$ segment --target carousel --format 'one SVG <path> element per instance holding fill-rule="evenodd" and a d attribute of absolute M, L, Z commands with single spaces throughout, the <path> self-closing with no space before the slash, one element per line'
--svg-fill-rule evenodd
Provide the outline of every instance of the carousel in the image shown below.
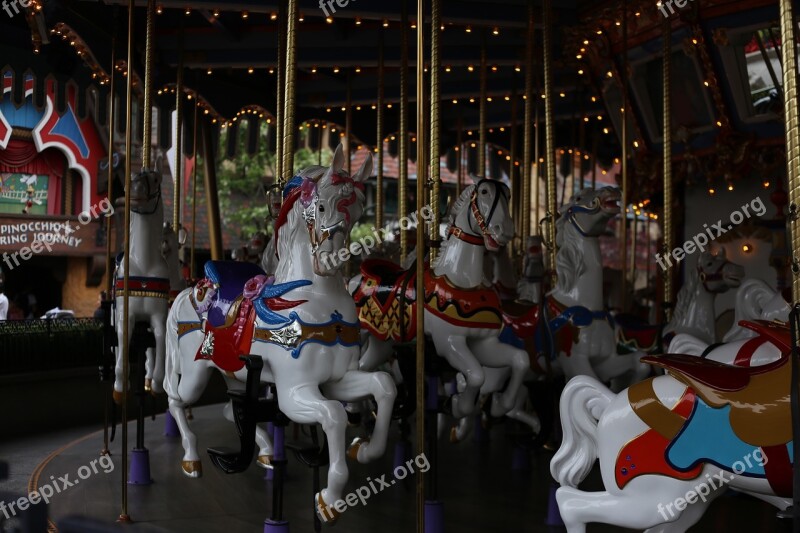
<path fill-rule="evenodd" d="M 800 472 L 794 473 L 794 436 L 800 429 L 800 258 L 800 119 L 795 16 L 791 0 L 751 1 L 353 0 L 199 0 L 3 0 L 0 36 L 0 301 L 9 311 L 0 324 L 0 532 L 319 532 L 334 525 L 346 532 L 800 531 Z"/>

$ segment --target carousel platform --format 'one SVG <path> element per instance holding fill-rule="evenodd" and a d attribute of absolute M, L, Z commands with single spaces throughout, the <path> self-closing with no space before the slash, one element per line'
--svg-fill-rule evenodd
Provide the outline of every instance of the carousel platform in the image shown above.
<path fill-rule="evenodd" d="M 263 530 L 263 521 L 271 514 L 272 482 L 265 479 L 265 471 L 255 465 L 242 474 L 227 475 L 214 468 L 207 455 L 203 456 L 204 477 L 190 480 L 179 471 L 183 451 L 179 438 L 164 436 L 164 414 L 146 422 L 146 442 L 149 450 L 152 485 L 128 485 L 129 513 L 135 523 L 120 530 L 156 532 L 251 533 Z M 518 533 L 566 531 L 561 527 L 547 526 L 550 484 L 549 463 L 551 454 L 544 451 L 529 454 L 529 468 L 514 468 L 514 444 L 509 435 L 510 426 L 499 425 L 490 431 L 486 442 L 476 442 L 473 438 L 454 446 L 442 438 L 438 458 L 440 499 L 445 502 L 445 531 Z M 59 434 L 61 439 L 44 437 L 0 445 L 1 459 L 11 464 L 12 478 L 19 485 L 25 470 L 29 470 L 27 487 L 36 487 L 68 474 L 74 485 L 53 496 L 49 508 L 51 527 L 66 531 L 83 531 L 65 527 L 67 517 L 81 516 L 116 527 L 114 523 L 120 512 L 121 490 L 120 434 L 111 445 L 113 469 L 101 467 L 85 479 L 78 479 L 78 470 L 98 458 L 102 443 L 102 431 L 76 435 L 74 431 Z M 356 506 L 345 512 L 334 530 L 342 532 L 415 532 L 415 475 L 411 475 L 370 498 L 365 506 Z M 776 518 L 774 508 L 748 497 L 731 493 L 717 500 L 692 532 L 755 531 L 768 533 L 788 531 L 791 525 Z M 290 521 L 291 532 L 314 532 L 312 505 L 313 471 L 297 461 L 291 451 L 287 451 L 289 460 L 284 496 L 284 518 Z M 222 405 L 195 408 L 193 424 L 201 451 L 210 446 L 238 446 L 233 426 L 222 417 Z M 392 478 L 394 442 L 381 460 L 364 466 L 348 460 L 350 474 L 347 491 L 355 490 L 370 477 L 374 479 L 384 474 Z M 310 440 L 292 425 L 286 431 L 287 443 Z M 599 472 L 595 471 L 583 487 L 589 490 L 600 490 Z M 589 525 L 589 532 L 628 531 L 604 525 Z M 135 425 L 130 423 L 129 447 L 135 440 Z M 358 436 L 361 428 L 348 428 L 348 438 Z M 35 464 L 30 454 L 46 456 Z M 15 456 L 26 458 L 15 464 Z"/>

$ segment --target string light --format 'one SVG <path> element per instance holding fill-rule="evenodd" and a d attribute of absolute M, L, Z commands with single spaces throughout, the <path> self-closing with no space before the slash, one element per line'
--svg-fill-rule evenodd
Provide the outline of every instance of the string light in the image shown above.
<path fill-rule="evenodd" d="M 244 10 L 246 11 L 242 11 L 241 15 L 242 19 L 246 20 L 247 19 L 249 18 L 249 14 L 248 11 Z"/>
<path fill-rule="evenodd" d="M 278 18 L 278 14 L 275 12 L 271 12 L 270 15 L 270 20 L 272 21 L 276 21 Z"/>
<path fill-rule="evenodd" d="M 161 14 L 163 13 L 163 6 L 160 4 L 159 3 L 156 7 L 156 13 L 160 15 Z"/>

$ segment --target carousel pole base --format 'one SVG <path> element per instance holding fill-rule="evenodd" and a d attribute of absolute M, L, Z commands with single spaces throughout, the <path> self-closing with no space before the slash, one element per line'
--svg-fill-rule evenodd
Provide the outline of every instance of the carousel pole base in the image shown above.
<path fill-rule="evenodd" d="M 165 417 L 164 436 L 176 438 L 181 436 L 179 429 L 176 422 L 174 418 L 171 414 L 169 410 L 166 410 Z"/>
<path fill-rule="evenodd" d="M 398 441 L 395 445 L 394 453 L 393 468 L 397 468 L 405 465 L 406 461 L 410 458 L 410 447 L 408 442 L 404 440 Z"/>
<path fill-rule="evenodd" d="M 150 475 L 150 468 L 149 451 L 145 448 L 143 449 L 133 449 L 131 452 L 128 484 L 133 485 L 148 485 L 154 483 Z"/>
<path fill-rule="evenodd" d="M 268 519 L 264 521 L 264 533 L 289 533 L 290 530 L 289 526 L 289 522 L 284 520 L 276 520 Z"/>
<path fill-rule="evenodd" d="M 286 460 L 285 441 L 285 426 L 273 426 L 273 433 L 272 437 L 273 441 L 273 461 L 282 460 Z M 269 481 L 273 481 L 275 476 L 275 468 L 270 468 L 266 470 L 265 476 L 265 480 Z M 287 473 L 286 464 L 283 467 L 282 477 L 284 481 L 287 479 Z"/>
<path fill-rule="evenodd" d="M 424 533 L 444 533 L 444 506 L 443 502 L 437 501 L 425 501 L 424 506 Z"/>
<path fill-rule="evenodd" d="M 561 517 L 556 497 L 557 484 L 551 482 L 548 499 L 548 511 L 546 519 L 546 526 L 563 527 L 564 523 Z"/>
<path fill-rule="evenodd" d="M 512 456 L 512 470 L 517 471 L 529 471 L 531 468 L 530 454 L 528 450 L 519 445 L 515 445 Z"/>

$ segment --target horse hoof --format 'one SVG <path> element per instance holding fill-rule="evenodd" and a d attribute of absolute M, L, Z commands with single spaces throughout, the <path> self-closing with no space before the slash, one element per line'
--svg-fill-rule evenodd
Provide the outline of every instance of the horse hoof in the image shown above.
<path fill-rule="evenodd" d="M 198 461 L 182 461 L 182 467 L 183 473 L 189 477 L 194 478 L 198 478 L 202 476 L 202 465 L 201 461 L 197 460 Z"/>
<path fill-rule="evenodd" d="M 146 378 L 144 384 L 144 388 L 145 392 L 149 392 L 152 393 L 152 381 L 150 378 Z"/>
<path fill-rule="evenodd" d="M 265 469 L 273 469 L 272 461 L 273 457 L 272 455 L 259 455 L 257 459 L 257 465 Z"/>
<path fill-rule="evenodd" d="M 451 443 L 456 444 L 460 442 L 460 440 L 458 437 L 457 428 L 456 426 L 452 426 L 450 430 L 450 441 Z"/>
<path fill-rule="evenodd" d="M 114 402 L 119 405 L 122 405 L 123 401 L 123 397 L 122 392 L 121 392 L 114 390 L 112 392 L 112 397 Z"/>
<path fill-rule="evenodd" d="M 317 516 L 321 522 L 327 525 L 334 525 L 341 515 L 341 513 L 336 510 L 334 506 L 326 505 L 321 493 L 319 491 L 314 498 L 314 505 Z"/>
<path fill-rule="evenodd" d="M 358 453 L 361 446 L 367 444 L 369 441 L 369 439 L 358 437 L 353 440 L 347 452 L 347 456 L 351 459 L 357 461 L 358 459 Z"/>

